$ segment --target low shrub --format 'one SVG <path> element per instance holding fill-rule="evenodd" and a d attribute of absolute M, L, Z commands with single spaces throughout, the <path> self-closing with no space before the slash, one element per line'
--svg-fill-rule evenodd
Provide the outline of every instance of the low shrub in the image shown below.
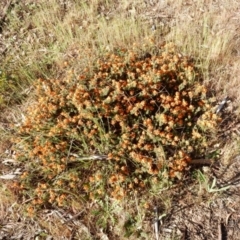
<path fill-rule="evenodd" d="M 26 118 L 19 131 L 20 137 L 17 141 L 19 146 L 18 159 L 24 163 L 25 171 L 21 177 L 19 188 L 24 195 L 32 199 L 32 203 L 37 206 L 70 206 L 71 200 L 88 199 L 97 199 L 107 195 L 119 200 L 132 194 L 139 194 L 150 189 L 152 184 L 156 184 L 164 178 L 170 178 L 180 177 L 194 157 L 203 155 L 208 146 L 208 137 L 216 127 L 219 120 L 218 116 L 212 112 L 207 96 L 207 90 L 203 85 L 200 70 L 196 68 L 193 60 L 178 53 L 172 43 L 152 48 L 147 52 L 134 49 L 118 49 L 104 56 L 96 62 L 92 70 L 84 69 L 79 73 L 74 69 L 69 70 L 63 79 L 38 80 L 36 84 L 36 100 L 27 111 Z"/>

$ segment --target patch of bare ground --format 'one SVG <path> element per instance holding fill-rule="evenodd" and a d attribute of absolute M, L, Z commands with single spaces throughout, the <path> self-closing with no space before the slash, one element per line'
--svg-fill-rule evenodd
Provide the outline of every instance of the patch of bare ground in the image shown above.
<path fill-rule="evenodd" d="M 120 239 L 156 239 L 153 226 L 154 212 L 154 206 L 158 207 L 159 215 L 159 239 L 216 239 L 221 240 L 239 239 L 240 231 L 239 223 L 240 219 L 240 198 L 239 194 L 240 180 L 240 140 L 239 109 L 240 96 L 239 92 L 240 82 L 239 76 L 240 72 L 240 30 L 239 26 L 240 16 L 240 1 L 214 0 L 183 1 L 163 0 L 161 1 L 110 1 L 112 5 L 101 3 L 104 1 L 92 1 L 92 13 L 96 12 L 110 22 L 106 26 L 109 32 L 112 20 L 115 24 L 124 19 L 139 19 L 142 26 L 154 30 L 152 34 L 160 41 L 174 41 L 183 54 L 197 56 L 201 64 L 205 78 L 205 82 L 215 94 L 217 104 L 227 95 L 230 100 L 224 107 L 222 114 L 223 122 L 213 151 L 218 152 L 220 160 L 207 166 L 199 166 L 193 171 L 196 176 L 185 176 L 182 182 L 167 190 L 161 190 L 146 213 L 142 214 L 141 209 L 131 212 L 138 205 L 137 200 L 130 204 L 125 203 L 122 207 L 114 211 L 113 218 L 101 218 L 98 214 L 93 217 L 89 214 L 93 211 L 97 212 L 98 208 L 94 204 L 83 206 L 82 211 L 70 212 L 59 209 L 41 211 L 35 218 L 27 217 L 22 206 L 23 203 L 19 203 L 16 195 L 10 191 L 13 180 L 0 179 L 0 239 Z M 9 109 L 1 113 L 0 124 L 0 156 L 1 176 L 16 170 L 13 154 L 10 150 L 11 145 L 8 136 L 14 137 L 14 131 L 11 127 L 12 123 L 16 125 L 21 116 L 11 115 L 13 110 Z M 69 24 L 73 28 L 79 24 L 88 33 L 99 28 L 98 21 L 92 16 L 83 21 L 82 17 L 78 20 L 77 13 L 69 14 L 68 9 L 72 9 L 74 3 L 70 1 L 59 1 Z M 0 38 L 1 53 L 10 55 L 15 53 L 12 38 L 19 34 L 4 26 Z M 21 44 L 28 43 L 34 44 L 37 37 L 38 29 L 31 30 L 31 26 L 25 26 L 29 31 L 29 36 L 18 39 L 18 44 L 14 47 L 20 49 Z M 76 39 L 65 50 L 61 56 L 68 59 L 76 56 L 79 52 Z M 4 20 L 9 9 L 11 1 L 2 1 L 0 20 Z M 23 6 L 30 4 L 37 4 L 44 1 L 22 1 Z M 104 220 L 108 226 L 104 229 L 100 226 Z M 106 35 L 104 42 L 108 43 L 112 39 Z M 102 34 L 106 34 L 106 28 L 102 28 Z M 22 7 L 24 11 L 30 11 L 29 8 Z M 130 230 L 133 225 L 138 230 Z M 120 37 L 115 36 L 119 44 Z M 128 218 L 132 214 L 137 218 Z M 32 12 L 22 12 L 27 15 Z M 11 160 L 6 165 L 6 159 Z M 204 177 L 198 172 L 200 170 Z"/>
<path fill-rule="evenodd" d="M 160 239 L 238 239 L 240 230 L 239 227 L 239 213 L 240 209 L 239 204 L 239 195 L 238 193 L 240 184 L 239 171 L 239 156 L 236 156 L 228 167 L 218 166 L 219 167 L 213 166 L 207 169 L 212 177 L 212 181 L 215 177 L 218 183 L 217 184 L 216 189 L 220 189 L 227 186 L 230 188 L 223 192 L 220 191 L 213 194 L 206 186 L 197 190 L 198 186 L 192 184 L 187 182 L 183 183 L 185 187 L 178 191 L 174 191 L 171 211 L 166 217 L 160 227 L 161 237 Z M 207 183 L 211 186 L 212 182 Z M 233 176 L 230 179 L 229 176 Z"/>

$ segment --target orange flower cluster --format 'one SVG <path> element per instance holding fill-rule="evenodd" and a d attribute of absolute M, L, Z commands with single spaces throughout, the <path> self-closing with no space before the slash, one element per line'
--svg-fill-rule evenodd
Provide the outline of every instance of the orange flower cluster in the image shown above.
<path fill-rule="evenodd" d="M 185 170 L 195 153 L 205 146 L 202 141 L 206 132 L 216 127 L 219 117 L 212 113 L 206 97 L 206 89 L 201 83 L 201 75 L 192 60 L 177 53 L 172 45 L 166 45 L 158 48 L 157 54 L 149 53 L 142 55 L 133 50 L 129 51 L 120 49 L 98 60 L 91 75 L 86 68 L 80 74 L 73 70 L 69 71 L 65 78 L 58 80 L 39 80 L 36 85 L 36 103 L 29 109 L 27 118 L 20 130 L 21 137 L 26 136 L 24 148 L 28 172 L 34 171 L 35 177 L 23 176 L 22 181 L 26 189 L 36 188 L 33 194 L 35 196 L 40 195 L 38 191 L 46 193 L 43 200 L 51 204 L 63 205 L 66 198 L 64 191 L 54 191 L 54 189 L 65 189 L 77 195 L 81 192 L 88 195 L 92 198 L 100 197 L 108 190 L 114 198 L 119 199 L 137 189 L 144 189 L 151 175 L 158 176 L 163 168 L 168 168 L 170 176 L 174 177 Z M 108 156 L 107 160 L 95 161 L 77 161 L 78 157 L 88 156 L 95 152 L 99 152 Z M 44 185 L 37 185 L 38 180 Z M 45 189 L 45 185 L 50 187 Z"/>

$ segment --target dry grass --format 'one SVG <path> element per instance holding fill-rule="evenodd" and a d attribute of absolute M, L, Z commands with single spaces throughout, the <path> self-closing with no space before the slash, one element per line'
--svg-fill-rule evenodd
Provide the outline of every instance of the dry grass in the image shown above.
<path fill-rule="evenodd" d="M 30 85 L 39 77 L 49 78 L 54 77 L 62 77 L 69 65 L 79 69 L 90 65 L 104 52 L 112 50 L 116 47 L 130 47 L 134 42 L 141 43 L 147 38 L 152 37 L 157 41 L 173 41 L 181 52 L 197 59 L 204 75 L 205 83 L 219 101 L 228 94 L 232 101 L 232 109 L 227 115 L 236 115 L 233 121 L 238 121 L 240 110 L 239 106 L 240 96 L 239 92 L 240 56 L 239 48 L 240 44 L 239 12 L 240 6 L 239 1 L 218 0 L 180 1 L 167 0 L 163 1 L 112 1 L 102 1 L 98 0 L 86 1 L 49 1 L 41 0 L 35 1 L 27 0 L 11 5 L 7 14 L 6 21 L 0 36 L 1 43 L 0 50 L 2 54 L 0 70 L 4 73 L 7 79 L 11 79 L 10 94 L 3 92 L 7 88 L 3 85 L 0 76 L 0 93 L 8 98 L 0 107 L 5 108 L 10 113 L 17 107 L 15 99 L 19 102 L 31 104 L 32 100 Z M 101 235 L 107 239 L 136 239 L 136 237 L 144 239 L 155 238 L 150 226 L 150 221 L 153 217 L 152 207 L 156 204 L 161 207 L 161 213 L 171 214 L 177 189 L 167 190 L 157 185 L 155 191 L 150 194 L 156 199 L 148 205 L 140 199 L 134 199 L 118 207 L 111 202 L 106 201 L 102 206 L 84 206 L 90 221 L 80 216 L 89 232 L 85 232 L 86 236 L 90 232 L 89 239 L 100 239 Z M 24 215 L 24 210 L 18 205 L 14 205 L 18 199 L 8 189 L 11 184 L 9 180 L 5 182 L 1 180 L 0 193 L 0 220 L 8 219 L 16 223 L 20 214 L 14 214 L 18 211 Z M 57 239 L 63 231 L 63 223 L 53 215 L 46 220 L 46 213 L 42 213 L 35 220 L 34 228 L 28 228 L 28 234 L 34 235 L 39 229 Z M 232 134 L 232 128 L 229 128 L 228 135 L 219 139 L 222 150 L 220 160 L 223 165 L 231 164 L 233 157 L 239 154 L 239 133 Z M 6 151 L 9 147 L 9 137 L 15 133 L 10 124 L 11 120 L 15 127 L 23 120 L 21 114 L 11 118 L 2 113 L 1 122 L 1 147 L 0 157 L 1 161 L 9 157 Z M 73 237 L 74 227 L 68 225 L 71 231 L 61 236 L 63 240 Z M 97 220 L 101 216 L 106 223 L 106 226 L 99 225 Z M 12 166 L 6 167 L 1 171 L 1 175 L 11 170 Z M 84 226 L 76 228 L 75 237 L 79 235 Z M 213 201 L 218 195 L 213 194 L 209 197 Z M 151 28 L 154 23 L 157 31 L 152 32 Z M 63 213 L 59 219 L 68 218 Z M 233 120 L 227 118 L 226 124 Z M 27 225 L 32 220 L 25 220 Z M 127 234 L 124 238 L 123 228 Z M 159 198 L 159 194 L 167 196 Z M 70 215 L 78 214 L 71 211 Z M 119 219 L 115 223 L 114 218 Z M 42 222 L 40 228 L 38 222 Z M 190 186 L 194 189 L 194 184 Z"/>
<path fill-rule="evenodd" d="M 239 3 L 236 1 L 231 1 L 231 5 L 225 1 L 218 1 L 214 2 L 210 1 L 198 1 L 198 4 L 193 4 L 181 10 L 186 10 L 185 15 L 180 9 L 180 14 L 177 14 L 175 24 L 174 24 L 170 33 L 167 37 L 168 39 L 172 39 L 180 45 L 183 52 L 199 57 L 205 76 L 205 81 L 217 91 L 220 96 L 228 95 L 234 98 L 238 102 L 239 98 L 236 89 L 240 86 L 236 79 L 238 75 L 239 55 L 239 43 L 240 45 L 239 34 L 240 29 L 237 24 L 239 20 Z"/>

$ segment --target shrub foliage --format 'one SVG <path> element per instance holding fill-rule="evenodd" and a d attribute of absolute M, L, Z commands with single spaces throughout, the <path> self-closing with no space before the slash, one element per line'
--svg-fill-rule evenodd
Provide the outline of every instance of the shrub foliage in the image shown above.
<path fill-rule="evenodd" d="M 164 177 L 176 177 L 185 170 L 194 157 L 202 155 L 207 147 L 208 133 L 215 129 L 219 119 L 212 111 L 206 95 L 206 89 L 202 84 L 202 77 L 193 60 L 178 53 L 172 44 L 166 44 L 146 53 L 135 50 L 118 49 L 112 53 L 108 54 L 97 61 L 92 70 L 85 69 L 78 73 L 75 69 L 71 69 L 63 79 L 45 80 L 39 79 L 36 84 L 36 102 L 28 109 L 25 121 L 19 131 L 20 135 L 18 157 L 25 164 L 25 170 L 21 177 L 20 188 L 24 195 L 31 198 L 34 205 L 45 206 L 67 206 L 72 199 L 94 199 L 99 198 L 106 194 L 116 199 L 121 199 L 127 195 L 136 194 L 150 188 Z"/>

